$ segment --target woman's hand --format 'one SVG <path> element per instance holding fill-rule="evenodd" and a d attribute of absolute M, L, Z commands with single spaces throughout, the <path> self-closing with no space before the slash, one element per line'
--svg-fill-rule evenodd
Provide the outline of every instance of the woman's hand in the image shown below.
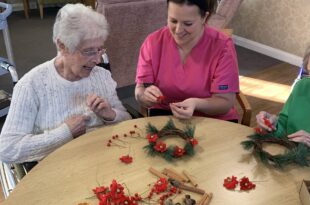
<path fill-rule="evenodd" d="M 183 119 L 189 119 L 192 117 L 195 110 L 195 105 L 196 107 L 195 101 L 192 97 L 181 102 L 174 103 L 170 103 L 170 107 L 173 114 L 176 118 Z"/>
<path fill-rule="evenodd" d="M 299 130 L 301 131 L 298 131 L 290 135 L 288 135 L 288 137 L 291 141 L 300 142 L 305 144 L 310 147 L 310 133 L 307 132 L 303 130 Z"/>
<path fill-rule="evenodd" d="M 86 132 L 86 125 L 88 120 L 90 120 L 90 118 L 89 116 L 81 115 L 76 115 L 74 116 L 69 118 L 65 120 L 65 122 L 68 126 L 72 134 L 73 138 L 77 138 L 78 137 Z"/>
<path fill-rule="evenodd" d="M 115 119 L 116 115 L 115 111 L 112 109 L 110 104 L 109 103 L 109 102 L 95 94 L 90 94 L 92 95 L 88 95 L 86 101 L 87 102 L 87 106 L 98 116 L 104 119 L 105 120 L 113 121 Z"/>
<path fill-rule="evenodd" d="M 148 87 L 144 88 L 145 87 L 141 84 L 136 86 L 136 97 L 137 101 L 138 101 L 142 104 L 148 107 L 152 106 L 157 103 L 158 103 L 158 98 L 159 96 L 163 96 L 162 92 L 160 90 L 157 86 L 153 85 L 152 85 Z"/>
<path fill-rule="evenodd" d="M 276 126 L 278 118 L 276 115 L 273 115 L 264 111 L 261 111 L 260 113 L 256 115 L 256 118 L 258 126 L 263 129 L 268 131 L 269 132 L 276 130 Z"/>

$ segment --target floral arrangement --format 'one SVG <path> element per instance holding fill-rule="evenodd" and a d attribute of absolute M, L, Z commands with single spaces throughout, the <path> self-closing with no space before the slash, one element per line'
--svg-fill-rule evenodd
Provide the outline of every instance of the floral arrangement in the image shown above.
<path fill-rule="evenodd" d="M 156 127 L 149 123 L 146 128 L 147 132 L 147 139 L 149 144 L 144 147 L 148 152 L 151 156 L 158 155 L 163 156 L 167 161 L 171 161 L 175 158 L 180 158 L 187 155 L 191 156 L 194 155 L 194 146 L 198 144 L 198 140 L 194 138 L 194 133 L 195 129 L 194 127 L 186 126 L 185 130 L 177 129 L 171 118 L 162 129 L 158 130 Z M 184 147 L 180 147 L 176 145 L 171 145 L 167 146 L 167 145 L 162 139 L 169 136 L 177 136 L 184 139 L 185 143 Z"/>
<path fill-rule="evenodd" d="M 238 184 L 239 184 L 240 187 L 240 191 L 248 191 L 255 188 L 257 186 L 254 183 L 250 181 L 248 177 L 245 177 L 241 178 L 238 182 L 237 177 L 233 176 L 232 177 L 228 177 L 224 179 L 224 181 L 223 185 L 226 189 L 231 190 L 235 190 Z"/>
<path fill-rule="evenodd" d="M 253 155 L 258 156 L 263 163 L 271 165 L 278 168 L 282 168 L 287 165 L 295 163 L 301 166 L 309 166 L 310 154 L 310 148 L 303 144 L 290 141 L 286 136 L 280 137 L 276 137 L 271 133 L 262 133 L 261 130 L 256 130 L 255 134 L 248 136 L 249 140 L 241 142 L 242 146 L 247 150 L 253 149 Z M 263 149 L 263 143 L 271 143 L 280 145 L 285 147 L 288 150 L 283 154 L 272 155 Z"/>
<path fill-rule="evenodd" d="M 155 193 L 158 197 L 157 202 L 162 205 L 165 203 L 163 202 L 174 195 L 179 193 L 179 189 L 169 183 L 167 179 L 161 177 L 152 187 L 147 197 L 143 198 L 140 194 L 136 193 L 132 196 L 126 194 L 124 186 L 116 181 L 117 180 L 112 180 L 111 186 L 100 186 L 93 189 L 94 194 L 96 195 L 99 201 L 99 205 L 135 205 L 143 203 L 151 204 L 150 202 L 154 203 L 153 197 Z"/>
<path fill-rule="evenodd" d="M 118 183 L 117 182 L 116 180 L 112 180 L 112 182 L 108 188 L 108 186 L 104 186 L 96 187 L 93 191 L 94 193 L 97 197 L 99 201 L 99 205 L 126 205 L 134 205 L 138 204 L 138 202 L 142 200 L 142 197 L 137 193 L 132 196 L 126 195 L 124 191 L 124 186 Z"/>

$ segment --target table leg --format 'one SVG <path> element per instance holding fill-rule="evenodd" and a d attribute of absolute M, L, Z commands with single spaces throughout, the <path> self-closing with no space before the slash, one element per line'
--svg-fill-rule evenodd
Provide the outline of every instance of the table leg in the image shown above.
<path fill-rule="evenodd" d="M 24 13 L 27 20 L 29 17 L 29 0 L 23 0 Z"/>

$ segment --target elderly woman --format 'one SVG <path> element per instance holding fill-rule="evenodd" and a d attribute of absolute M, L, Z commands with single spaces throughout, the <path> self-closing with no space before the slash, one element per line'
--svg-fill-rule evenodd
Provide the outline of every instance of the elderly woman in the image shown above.
<path fill-rule="evenodd" d="M 310 147 L 310 128 L 309 124 L 310 116 L 310 92 L 309 94 L 310 82 L 309 74 L 310 68 L 310 46 L 308 46 L 304 55 L 303 63 L 300 69 L 300 72 L 293 86 L 293 90 L 292 91 L 282 110 L 278 116 L 271 114 L 265 111 L 261 111 L 256 117 L 258 127 L 260 127 L 262 132 L 274 132 L 274 136 L 279 136 L 288 135 L 288 137 L 291 141 L 300 142 L 305 144 Z"/>
<path fill-rule="evenodd" d="M 55 150 L 71 140 L 80 136 L 89 128 L 110 124 L 129 119 L 130 116 L 122 105 L 116 94 L 116 83 L 111 77 L 110 72 L 95 65 L 100 62 L 102 54 L 106 51 L 103 47 L 108 34 L 108 25 L 104 16 L 81 4 L 68 4 L 58 11 L 54 25 L 53 38 L 59 54 L 53 59 L 34 68 L 23 77 L 15 86 L 9 112 L 0 136 L 0 160 L 9 163 L 17 163 L 39 161 Z"/>
<path fill-rule="evenodd" d="M 238 115 L 234 105 L 236 93 L 239 93 L 238 67 L 235 49 L 231 38 L 207 25 L 207 20 L 215 9 L 216 0 L 167 0 L 168 5 L 167 10 L 168 14 L 167 25 L 151 34 L 147 37 L 140 50 L 140 54 L 137 69 L 135 95 L 138 102 L 144 106 L 150 108 L 150 115 L 161 115 L 172 114 L 176 117 L 182 119 L 187 119 L 195 115 L 205 116 L 237 122 L 238 120 Z"/>

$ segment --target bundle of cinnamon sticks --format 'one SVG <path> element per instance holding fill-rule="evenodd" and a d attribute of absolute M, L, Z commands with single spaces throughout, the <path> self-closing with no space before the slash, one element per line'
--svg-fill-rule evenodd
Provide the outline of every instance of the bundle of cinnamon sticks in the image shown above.
<path fill-rule="evenodd" d="M 198 183 L 191 177 L 189 173 L 184 170 L 183 170 L 181 174 L 174 170 L 170 168 L 166 168 L 161 172 L 157 170 L 150 166 L 149 170 L 152 174 L 160 178 L 165 178 L 174 186 L 179 188 L 179 189 L 188 191 L 202 195 L 202 196 L 197 205 L 208 205 L 213 195 L 212 193 L 207 193 L 205 190 L 198 188 Z M 186 183 L 190 183 L 192 186 L 187 185 Z"/>

